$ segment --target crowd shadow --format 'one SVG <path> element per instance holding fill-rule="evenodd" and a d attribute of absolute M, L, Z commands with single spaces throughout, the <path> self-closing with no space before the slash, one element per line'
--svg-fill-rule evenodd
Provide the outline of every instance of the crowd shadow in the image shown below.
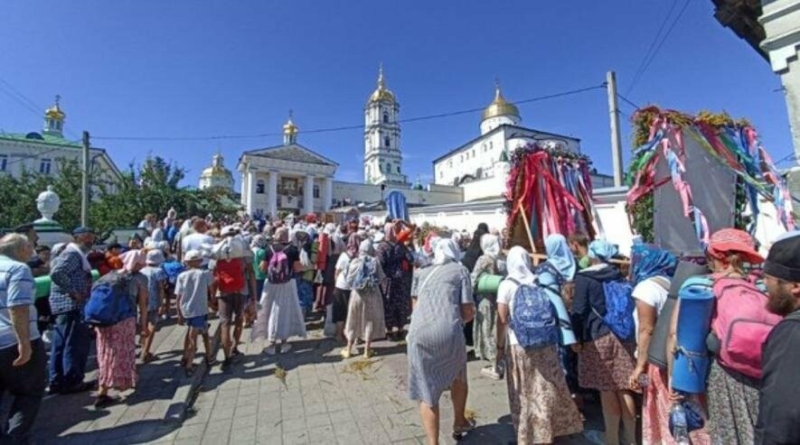
<path fill-rule="evenodd" d="M 40 443 L 67 444 L 113 443 L 120 445 L 130 445 L 156 442 L 177 430 L 181 426 L 179 422 L 149 419 L 133 423 L 112 427 L 107 429 L 67 434 L 51 441 L 46 440 Z"/>

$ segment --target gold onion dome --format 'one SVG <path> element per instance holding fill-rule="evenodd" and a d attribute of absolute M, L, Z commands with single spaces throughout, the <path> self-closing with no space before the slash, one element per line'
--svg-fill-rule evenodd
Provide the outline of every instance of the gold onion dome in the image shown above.
<path fill-rule="evenodd" d="M 299 131 L 299 127 L 293 122 L 292 118 L 292 114 L 290 111 L 290 116 L 286 123 L 283 126 L 284 135 L 296 135 Z"/>
<path fill-rule="evenodd" d="M 224 167 L 223 162 L 222 155 L 218 154 L 214 156 L 213 165 L 203 170 L 201 174 L 201 178 L 232 178 L 233 176 L 231 171 Z"/>
<path fill-rule="evenodd" d="M 494 117 L 505 116 L 512 116 L 520 118 L 519 109 L 513 104 L 508 102 L 503 96 L 499 84 L 496 87 L 495 97 L 491 104 L 487 106 L 483 113 L 482 120 L 486 120 Z"/>
<path fill-rule="evenodd" d="M 58 120 L 64 120 L 66 116 L 64 112 L 60 108 L 59 104 L 60 100 L 60 96 L 56 95 L 55 104 L 46 110 L 45 114 L 47 118 Z"/>
<path fill-rule="evenodd" d="M 382 65 L 379 69 L 379 75 L 377 83 L 377 88 L 371 95 L 369 99 L 370 103 L 382 101 L 395 102 L 396 100 L 394 94 L 390 90 L 386 88 L 384 75 L 383 74 Z"/>

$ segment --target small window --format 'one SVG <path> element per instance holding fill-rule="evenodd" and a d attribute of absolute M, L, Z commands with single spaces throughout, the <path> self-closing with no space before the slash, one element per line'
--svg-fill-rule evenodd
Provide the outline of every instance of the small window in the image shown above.
<path fill-rule="evenodd" d="M 390 147 L 390 138 L 388 137 L 387 136 L 384 140 L 384 144 L 386 148 Z"/>
<path fill-rule="evenodd" d="M 482 145 L 483 152 L 486 152 L 487 150 L 487 146 L 485 143 L 483 144 Z"/>
<path fill-rule="evenodd" d="M 258 180 L 256 183 L 256 194 L 265 194 L 265 184 L 263 180 Z"/>
<path fill-rule="evenodd" d="M 3 172 L 7 170 L 8 162 L 8 156 L 6 155 L 0 155 L 0 171 L 4 171 Z"/>
<path fill-rule="evenodd" d="M 389 122 L 389 116 L 388 112 L 384 112 L 383 115 L 383 123 L 388 124 Z"/>
<path fill-rule="evenodd" d="M 463 162 L 464 158 L 464 156 L 462 153 L 459 157 L 459 162 Z"/>
<path fill-rule="evenodd" d="M 475 149 L 472 149 L 471 152 L 471 157 L 474 158 L 475 156 Z"/>
<path fill-rule="evenodd" d="M 46 174 L 44 175 L 50 174 L 51 170 L 51 159 L 46 158 L 42 158 L 40 162 L 40 166 L 39 173 L 42 174 Z"/>
<path fill-rule="evenodd" d="M 387 173 L 391 173 L 392 169 L 392 166 L 390 162 L 387 162 L 385 172 Z"/>
<path fill-rule="evenodd" d="M 314 185 L 313 188 L 313 198 L 320 198 L 320 189 L 318 185 Z"/>
<path fill-rule="evenodd" d="M 489 149 L 492 149 L 493 148 L 493 144 L 491 140 L 489 143 Z"/>
<path fill-rule="evenodd" d="M 452 159 L 449 159 L 448 162 L 448 167 L 451 168 L 452 168 L 453 164 L 453 163 Z"/>
<path fill-rule="evenodd" d="M 397 169 L 397 174 L 400 174 L 401 172 L 401 168 L 398 164 Z"/>

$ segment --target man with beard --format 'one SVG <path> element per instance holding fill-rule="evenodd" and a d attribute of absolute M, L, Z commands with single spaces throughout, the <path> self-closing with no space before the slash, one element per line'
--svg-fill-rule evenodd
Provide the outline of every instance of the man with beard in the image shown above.
<path fill-rule="evenodd" d="M 763 347 L 762 370 L 762 386 L 760 394 L 759 412 L 755 430 L 755 444 L 762 445 L 800 443 L 800 387 L 797 383 L 797 376 L 800 371 L 800 235 L 795 233 L 774 243 L 770 250 L 764 266 L 765 282 L 768 292 L 769 300 L 767 306 L 769 311 L 785 317 L 771 332 Z"/>

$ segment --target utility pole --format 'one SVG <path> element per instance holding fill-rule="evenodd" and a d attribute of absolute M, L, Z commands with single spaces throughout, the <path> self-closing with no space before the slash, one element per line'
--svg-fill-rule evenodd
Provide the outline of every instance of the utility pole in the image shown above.
<path fill-rule="evenodd" d="M 88 131 L 83 131 L 82 144 L 82 153 L 83 157 L 82 166 L 81 215 L 81 226 L 88 227 L 89 188 L 89 164 L 90 136 Z"/>
<path fill-rule="evenodd" d="M 609 109 L 610 128 L 613 169 L 614 187 L 621 187 L 623 184 L 623 172 L 622 149 L 620 130 L 618 102 L 617 101 L 617 88 L 615 75 L 615 71 L 608 71 L 606 80 Z"/>

